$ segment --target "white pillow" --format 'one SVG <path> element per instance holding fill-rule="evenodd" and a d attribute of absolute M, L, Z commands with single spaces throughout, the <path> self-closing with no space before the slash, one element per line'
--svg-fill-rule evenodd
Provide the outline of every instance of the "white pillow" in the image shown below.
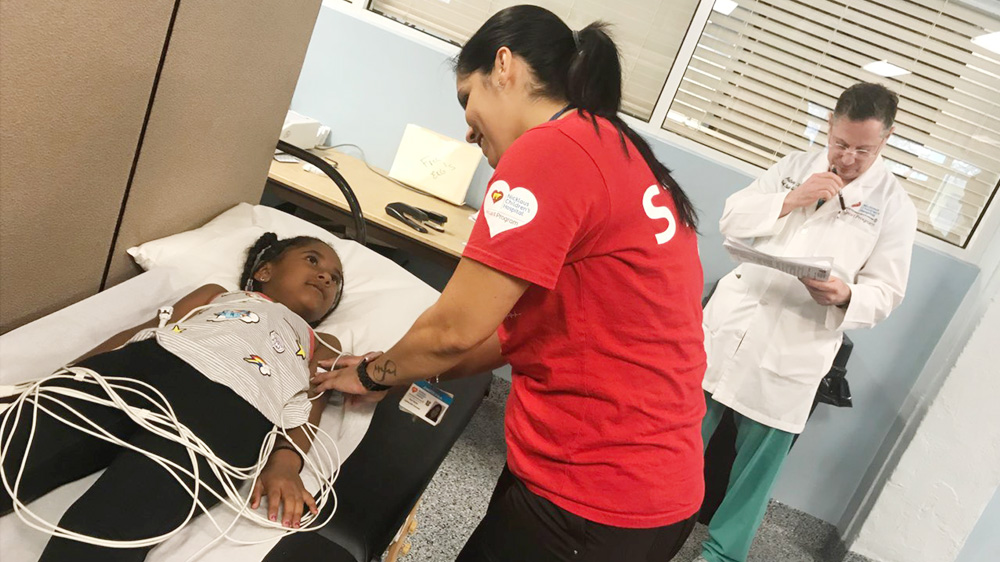
<path fill-rule="evenodd" d="M 200 228 L 155 240 L 127 250 L 139 265 L 146 270 L 162 267 L 179 267 L 201 279 L 203 284 L 214 283 L 236 290 L 249 248 L 264 232 L 274 232 L 280 239 L 302 235 L 315 237 L 330 244 L 338 253 L 344 266 L 345 284 L 343 298 L 337 310 L 318 327 L 319 331 L 332 334 L 340 338 L 346 350 L 357 353 L 387 349 L 403 335 L 419 314 L 436 301 L 438 295 L 436 291 L 390 260 L 355 242 L 341 239 L 320 227 L 271 207 L 242 203 L 221 214 Z"/>
<path fill-rule="evenodd" d="M 139 266 L 146 270 L 156 267 L 169 265 L 183 259 L 183 256 L 199 246 L 230 234 L 239 229 L 253 226 L 253 216 L 254 206 L 247 203 L 241 203 L 222 213 L 200 228 L 180 233 L 132 247 L 127 250 Z"/>

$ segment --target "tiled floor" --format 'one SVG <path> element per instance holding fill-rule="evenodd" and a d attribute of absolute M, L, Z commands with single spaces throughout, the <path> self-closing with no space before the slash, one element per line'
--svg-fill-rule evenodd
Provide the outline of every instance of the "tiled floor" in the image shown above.
<path fill-rule="evenodd" d="M 412 549 L 402 562 L 452 562 L 485 511 L 490 494 L 504 462 L 505 454 L 502 423 L 504 406 L 510 383 L 496 378 L 491 392 L 443 464 L 426 492 L 418 513 L 417 533 L 411 538 Z M 803 521 L 804 514 L 776 505 L 769 512 L 753 546 L 748 562 L 818 562 L 822 560 L 818 554 L 830 530 L 823 525 Z M 674 561 L 689 562 L 698 554 L 699 543 L 706 537 L 706 527 L 699 525 Z"/>

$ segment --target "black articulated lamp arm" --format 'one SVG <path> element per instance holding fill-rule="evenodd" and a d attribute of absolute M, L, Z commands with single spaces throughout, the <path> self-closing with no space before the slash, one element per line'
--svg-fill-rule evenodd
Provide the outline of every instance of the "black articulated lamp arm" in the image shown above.
<path fill-rule="evenodd" d="M 351 187 L 344 177 L 328 162 L 322 158 L 307 151 L 279 139 L 277 143 L 277 149 L 315 166 L 334 181 L 343 194 L 349 206 L 355 226 L 355 241 L 363 245 L 367 243 L 366 226 L 361 207 Z"/>

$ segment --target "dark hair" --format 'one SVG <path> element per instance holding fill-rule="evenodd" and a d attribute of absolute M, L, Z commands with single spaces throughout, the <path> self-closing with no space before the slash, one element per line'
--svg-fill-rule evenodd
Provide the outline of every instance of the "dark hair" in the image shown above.
<path fill-rule="evenodd" d="M 834 117 L 846 117 L 852 121 L 864 121 L 875 118 L 881 121 L 885 130 L 890 129 L 894 123 L 898 102 L 898 95 L 881 84 L 865 82 L 859 82 L 846 89 L 839 97 L 834 112 Z"/>
<path fill-rule="evenodd" d="M 258 282 L 252 277 L 264 264 L 278 260 L 287 249 L 305 246 L 316 242 L 329 245 L 324 241 L 310 236 L 298 236 L 280 240 L 274 232 L 266 232 L 258 238 L 248 250 L 239 285 L 241 290 L 256 291 Z M 343 288 L 343 281 L 341 281 L 340 288 L 331 308 L 320 320 L 324 319 L 340 304 Z"/>
<path fill-rule="evenodd" d="M 622 73 L 618 49 L 606 30 L 607 24 L 600 22 L 593 23 L 575 33 L 555 14 L 539 6 L 521 5 L 507 8 L 496 13 L 465 43 L 455 62 L 455 69 L 459 76 L 467 76 L 478 70 L 486 74 L 492 73 L 497 50 L 505 46 L 528 63 L 537 81 L 537 95 L 554 99 L 565 100 L 581 114 L 588 113 L 598 131 L 597 116 L 606 119 L 617 129 L 624 150 L 628 153 L 626 138 L 636 147 L 661 186 L 671 194 L 681 222 L 692 228 L 697 227 L 697 214 L 689 198 L 671 176 L 669 170 L 657 159 L 646 141 L 620 118 Z"/>

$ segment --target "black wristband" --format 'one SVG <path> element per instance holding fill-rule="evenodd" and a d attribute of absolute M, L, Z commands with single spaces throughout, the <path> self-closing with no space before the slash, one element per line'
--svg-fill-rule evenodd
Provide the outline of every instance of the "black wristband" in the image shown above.
<path fill-rule="evenodd" d="M 289 450 L 295 453 L 299 457 L 300 463 L 300 468 L 297 470 L 300 474 L 304 467 L 304 459 L 301 453 L 295 447 L 290 444 L 286 443 L 280 443 L 275 445 L 272 449 L 272 454 L 279 450 Z"/>
<path fill-rule="evenodd" d="M 369 363 L 368 359 L 364 359 L 358 363 L 357 368 L 358 377 L 360 382 L 364 388 L 370 391 L 385 391 L 390 389 L 393 387 L 378 383 L 370 378 L 366 371 L 366 369 Z"/>

